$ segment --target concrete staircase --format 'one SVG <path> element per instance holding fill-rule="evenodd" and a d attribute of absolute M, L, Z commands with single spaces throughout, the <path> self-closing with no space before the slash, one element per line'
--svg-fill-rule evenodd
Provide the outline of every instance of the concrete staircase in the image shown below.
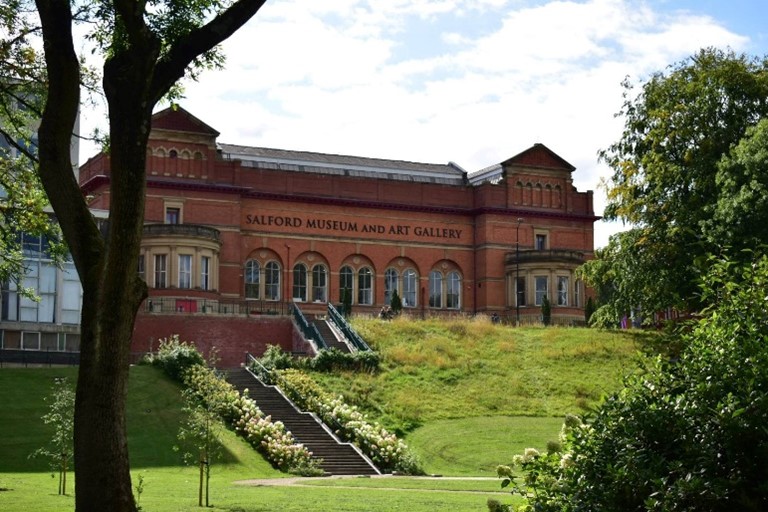
<path fill-rule="evenodd" d="M 344 353 L 349 353 L 350 350 L 347 344 L 337 338 L 336 334 L 328 324 L 328 321 L 324 319 L 317 319 L 317 318 L 311 321 L 317 328 L 329 348 L 335 348 Z"/>
<path fill-rule="evenodd" d="M 309 413 L 301 412 L 273 386 L 266 386 L 246 369 L 241 368 L 229 371 L 227 379 L 241 393 L 247 388 L 251 397 L 265 415 L 271 415 L 273 421 L 280 420 L 299 442 L 304 444 L 314 457 L 322 459 L 320 466 L 324 471 L 332 475 L 375 475 L 381 473 L 349 443 L 341 443 L 323 427 L 322 423 Z"/>

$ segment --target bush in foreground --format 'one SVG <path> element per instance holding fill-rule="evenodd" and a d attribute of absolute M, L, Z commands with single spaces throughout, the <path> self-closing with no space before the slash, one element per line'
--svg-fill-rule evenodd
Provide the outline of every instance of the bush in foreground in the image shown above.
<path fill-rule="evenodd" d="M 741 268 L 728 261 L 714 262 L 701 290 L 711 307 L 703 313 L 703 318 L 680 335 L 684 348 L 677 362 L 653 359 L 637 374 L 627 378 L 625 388 L 609 397 L 588 422 L 574 422 L 565 431 L 563 450 L 518 461 L 525 474 L 525 485 L 512 488 L 528 498 L 522 510 L 547 512 L 604 511 L 712 512 L 725 510 L 768 511 L 768 420 L 768 259 L 762 257 Z M 499 467 L 507 485 L 515 480 L 510 467 Z"/>

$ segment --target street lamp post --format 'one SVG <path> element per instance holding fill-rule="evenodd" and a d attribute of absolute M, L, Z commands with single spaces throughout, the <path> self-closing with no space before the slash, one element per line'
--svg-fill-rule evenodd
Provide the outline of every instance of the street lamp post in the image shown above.
<path fill-rule="evenodd" d="M 523 220 L 522 218 L 517 218 L 516 235 L 516 273 L 514 290 L 515 292 L 516 316 L 516 326 L 520 326 L 520 317 L 519 282 L 519 229 L 521 224 Z"/>

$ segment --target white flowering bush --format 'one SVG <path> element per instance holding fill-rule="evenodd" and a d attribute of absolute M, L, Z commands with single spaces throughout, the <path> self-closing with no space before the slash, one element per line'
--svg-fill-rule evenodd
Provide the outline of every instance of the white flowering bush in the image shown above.
<path fill-rule="evenodd" d="M 281 422 L 274 422 L 259 409 L 253 399 L 242 395 L 230 384 L 214 371 L 203 364 L 192 363 L 181 370 L 180 379 L 189 394 L 217 414 L 239 434 L 258 450 L 273 464 L 282 471 L 307 476 L 323 474 L 318 461 L 312 459 L 312 454 L 304 445 L 297 443 L 292 435 Z M 196 351 L 194 345 L 185 343 L 182 350 L 175 351 L 184 362 L 190 360 L 203 361 L 202 357 L 189 356 L 190 351 Z M 174 354 L 169 354 L 161 366 L 169 374 L 169 368 L 176 370 L 181 366 L 174 361 Z"/>
<path fill-rule="evenodd" d="M 334 430 L 339 437 L 356 445 L 382 470 L 386 472 L 396 471 L 408 474 L 422 474 L 423 471 L 415 457 L 404 442 L 375 422 L 371 422 L 355 407 L 345 403 L 341 397 L 333 397 L 313 381 L 308 375 L 296 370 L 285 370 L 278 373 L 277 381 L 282 390 L 301 408 L 315 413 Z"/>
<path fill-rule="evenodd" d="M 233 423 L 235 430 L 241 435 L 253 446 L 263 452 L 272 463 L 280 469 L 284 471 L 307 476 L 322 474 L 317 461 L 312 459 L 312 453 L 308 451 L 304 445 L 296 442 L 292 434 L 286 430 L 282 422 L 278 421 L 273 422 L 270 416 L 265 416 L 253 400 L 246 395 L 238 398 L 237 407 L 241 413 Z"/>

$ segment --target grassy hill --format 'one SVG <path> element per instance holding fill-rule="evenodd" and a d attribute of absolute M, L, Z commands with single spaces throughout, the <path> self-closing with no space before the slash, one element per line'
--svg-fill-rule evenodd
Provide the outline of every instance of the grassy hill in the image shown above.
<path fill-rule="evenodd" d="M 325 384 L 406 434 L 406 441 L 421 458 L 428 473 L 450 476 L 495 476 L 494 468 L 529 446 L 543 448 L 547 440 L 557 436 L 564 413 L 580 411 L 595 404 L 603 393 L 619 387 L 621 372 L 633 369 L 634 355 L 653 335 L 560 328 L 511 328 L 480 320 L 383 321 L 356 317 L 352 323 L 382 355 L 382 371 L 376 374 L 316 374 Z M 274 479 L 288 476 L 278 472 L 233 434 L 226 436 L 224 460 L 213 468 L 212 491 L 214 510 L 250 512 L 276 510 L 309 512 L 314 510 L 381 511 L 483 510 L 486 497 L 500 497 L 498 480 L 446 480 L 383 479 L 306 481 L 302 487 L 244 487 L 233 482 L 248 479 Z M 49 395 L 54 378 L 65 376 L 74 382 L 76 368 L 13 369 L 0 368 L 0 424 L 4 425 L 0 443 L 0 510 L 56 511 L 73 509 L 72 495 L 59 497 L 45 460 L 26 458 L 51 436 L 39 419 L 46 411 L 45 396 Z M 134 484 L 141 474 L 145 488 L 141 502 L 145 510 L 163 511 L 196 510 L 196 468 L 183 466 L 179 454 L 173 451 L 181 410 L 178 387 L 153 367 L 131 368 L 127 417 Z"/>

